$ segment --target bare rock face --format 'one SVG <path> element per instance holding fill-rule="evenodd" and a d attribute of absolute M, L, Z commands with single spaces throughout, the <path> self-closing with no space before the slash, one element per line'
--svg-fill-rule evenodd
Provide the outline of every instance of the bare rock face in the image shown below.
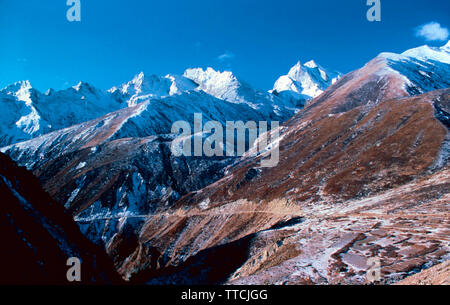
<path fill-rule="evenodd" d="M 25 169 L 17 167 L 8 157 L 0 153 L 0 193 L 2 200 L 0 211 L 1 226 L 0 238 L 3 246 L 0 252 L 0 262 L 2 273 L 0 281 L 5 284 L 69 284 L 66 275 L 68 270 L 67 259 L 74 256 L 81 259 L 81 284 L 93 284 L 120 283 L 121 279 L 116 272 L 110 259 L 102 249 L 91 242 L 82 234 L 70 215 L 65 212 L 63 206 L 53 200 L 41 187 L 38 179 Z"/>

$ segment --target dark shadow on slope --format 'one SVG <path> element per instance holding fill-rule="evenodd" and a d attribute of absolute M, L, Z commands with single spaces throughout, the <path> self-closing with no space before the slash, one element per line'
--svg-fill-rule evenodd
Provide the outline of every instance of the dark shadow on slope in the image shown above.
<path fill-rule="evenodd" d="M 450 109 L 450 104 L 448 100 L 443 100 L 445 101 L 435 101 L 434 105 L 435 111 L 435 117 L 443 124 L 448 128 L 446 129 L 450 129 L 450 113 L 449 107 Z"/>
<path fill-rule="evenodd" d="M 204 285 L 223 284 L 249 257 L 249 251 L 252 241 L 256 234 L 254 233 L 233 242 L 203 250 L 197 254 L 189 258 L 183 263 L 177 267 L 171 266 L 155 271 L 146 270 L 132 278 L 132 282 L 139 283 L 146 282 L 153 285 Z"/>
<path fill-rule="evenodd" d="M 37 178 L 24 168 L 18 166 L 8 157 L 0 152 L 0 242 L 2 246 L 0 250 L 0 284 L 55 284 L 59 285 L 68 284 L 123 284 L 110 259 L 102 249 L 92 243 L 82 234 L 70 215 L 65 212 L 63 206 L 52 199 L 42 188 Z M 66 263 L 69 257 L 78 257 L 81 262 L 81 282 L 69 282 L 65 274 L 69 268 Z"/>
<path fill-rule="evenodd" d="M 280 221 L 272 226 L 271 228 L 267 229 L 267 231 L 271 230 L 275 230 L 293 226 L 301 223 L 304 222 L 304 217 L 298 216 L 300 217 L 295 217 L 288 220 L 282 221 Z"/>

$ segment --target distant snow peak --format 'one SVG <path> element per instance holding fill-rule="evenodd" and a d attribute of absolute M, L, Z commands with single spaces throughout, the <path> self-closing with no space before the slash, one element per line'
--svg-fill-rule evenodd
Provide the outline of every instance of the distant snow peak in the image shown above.
<path fill-rule="evenodd" d="M 77 91 L 79 91 L 81 88 L 82 84 L 81 80 L 78 84 L 72 87 L 74 89 Z"/>
<path fill-rule="evenodd" d="M 5 112 L 0 114 L 0 124 L 3 128 L 0 133 L 0 147 L 27 140 L 40 135 L 99 118 L 110 112 L 142 103 L 144 108 L 129 110 L 135 113 L 134 120 L 141 123 L 135 125 L 141 127 L 135 132 L 133 124 L 128 124 L 123 133 L 125 135 L 128 127 L 135 134 L 152 135 L 164 129 L 169 122 L 178 120 L 194 110 L 209 114 L 214 118 L 220 119 L 246 114 L 251 120 L 266 119 L 270 118 L 283 121 L 292 116 L 296 106 L 288 100 L 284 100 L 266 92 L 256 90 L 249 85 L 240 81 L 229 71 L 220 72 L 208 67 L 208 69 L 188 69 L 182 76 L 169 74 L 164 76 L 149 75 L 141 72 L 133 77 L 130 81 L 106 91 L 101 90 L 82 82 L 65 90 L 56 91 L 50 90 L 43 94 L 31 88 L 28 82 L 20 82 L 0 91 L 0 109 Z M 151 103 L 153 107 L 147 107 Z"/>
<path fill-rule="evenodd" d="M 29 81 L 26 80 L 17 82 L 6 87 L 0 91 L 0 124 L 2 127 L 0 134 L 0 146 L 7 145 L 14 141 L 26 140 L 42 131 L 42 126 L 46 124 L 42 119 L 34 103 L 34 100 L 38 92 L 33 89 Z"/>
<path fill-rule="evenodd" d="M 448 77 L 450 74 L 450 52 L 448 51 L 449 43 L 441 47 L 431 47 L 426 45 L 410 49 L 400 54 L 392 53 L 382 53 L 376 58 L 385 60 L 385 66 L 380 69 L 378 73 L 386 74 L 390 74 L 394 73 L 400 76 L 403 81 L 403 89 L 411 95 L 423 93 L 439 89 L 448 88 L 450 84 Z"/>
<path fill-rule="evenodd" d="M 450 40 L 442 47 L 441 48 L 442 50 L 450 53 Z"/>
<path fill-rule="evenodd" d="M 143 87 L 146 76 L 145 76 L 144 72 L 141 72 L 136 75 L 135 75 L 131 81 L 127 83 L 122 85 L 121 92 L 125 94 L 126 93 L 134 94 L 143 92 L 142 91 Z"/>
<path fill-rule="evenodd" d="M 304 64 L 305 67 L 312 68 L 318 68 L 318 66 L 314 60 L 311 60 Z"/>
<path fill-rule="evenodd" d="M 89 84 L 89 83 L 81 81 L 76 85 L 71 88 L 73 89 L 79 94 L 87 93 L 92 94 L 96 94 L 94 93 L 98 90 Z"/>
<path fill-rule="evenodd" d="M 18 92 L 24 93 L 24 92 L 28 91 L 33 88 L 28 80 L 22 80 L 24 81 L 19 81 L 7 86 L 4 88 L 0 90 L 0 91 L 9 95 L 17 95 Z"/>
<path fill-rule="evenodd" d="M 151 99 L 157 99 L 180 94 L 187 91 L 196 89 L 197 85 L 190 80 L 182 76 L 174 75 L 169 74 L 165 76 L 149 75 L 144 74 L 144 72 L 140 72 L 130 81 L 117 87 L 114 87 L 107 91 L 110 93 L 115 93 L 119 92 L 124 100 L 126 100 L 129 106 L 133 106 L 140 102 Z"/>
<path fill-rule="evenodd" d="M 49 88 L 45 93 L 46 96 L 50 96 L 55 93 L 55 90 L 51 88 Z"/>
<path fill-rule="evenodd" d="M 25 81 L 20 81 L 16 82 L 13 84 L 8 86 L 1 90 L 0 91 L 1 92 L 7 95 L 15 97 L 18 101 L 22 101 L 23 102 L 28 106 L 32 105 L 31 94 L 33 88 L 28 80 L 23 80 Z"/>
<path fill-rule="evenodd" d="M 31 89 L 32 87 L 29 81 L 27 80 L 23 80 L 25 81 L 21 81 L 17 83 L 20 84 L 21 88 L 26 89 Z"/>
<path fill-rule="evenodd" d="M 187 91 L 194 90 L 197 88 L 197 84 L 195 83 L 191 80 L 182 76 L 176 75 L 171 75 L 169 74 L 164 77 L 170 81 L 169 96 L 181 94 Z"/>
<path fill-rule="evenodd" d="M 132 83 L 137 84 L 142 84 L 143 81 L 145 77 L 144 71 L 143 73 L 142 71 L 136 75 L 135 76 L 132 81 Z"/>
<path fill-rule="evenodd" d="M 291 77 L 295 77 L 295 75 L 304 71 L 303 67 L 302 69 L 302 64 L 299 60 L 294 66 L 292 66 L 287 75 Z"/>
<path fill-rule="evenodd" d="M 318 65 L 314 60 L 311 60 L 302 65 L 299 60 L 290 70 L 287 75 L 281 76 L 276 82 L 272 91 L 272 92 L 281 93 L 286 96 L 288 91 L 291 98 L 296 95 L 298 99 L 308 100 L 318 96 L 331 85 L 339 79 L 340 74 L 336 72 L 330 72 Z"/>
<path fill-rule="evenodd" d="M 201 68 L 190 68 L 185 71 L 183 76 L 190 79 L 196 83 L 201 87 L 210 87 L 216 83 L 220 86 L 221 85 L 232 84 L 238 82 L 237 78 L 233 74 L 232 72 L 228 71 L 221 72 L 217 71 L 210 67 L 205 70 Z"/>
<path fill-rule="evenodd" d="M 401 62 L 405 63 L 412 60 L 426 62 L 432 62 L 430 61 L 438 62 L 441 64 L 450 64 L 450 41 L 442 47 L 431 47 L 427 45 L 422 46 L 410 49 L 400 54 L 387 52 L 380 53 L 378 57 L 384 58 L 396 62 Z"/>
<path fill-rule="evenodd" d="M 405 51 L 401 55 L 410 57 L 422 60 L 429 60 L 438 61 L 444 63 L 450 64 L 450 41 L 442 47 L 431 47 L 427 45 L 422 46 Z"/>
<path fill-rule="evenodd" d="M 234 103 L 245 103 L 246 101 L 245 97 L 241 95 L 238 91 L 242 87 L 250 87 L 241 82 L 234 76 L 232 72 L 228 71 L 221 72 L 209 67 L 205 70 L 199 68 L 187 69 L 183 75 L 186 78 L 190 79 L 199 86 L 195 89 L 198 91 L 203 91 L 217 98 Z"/>

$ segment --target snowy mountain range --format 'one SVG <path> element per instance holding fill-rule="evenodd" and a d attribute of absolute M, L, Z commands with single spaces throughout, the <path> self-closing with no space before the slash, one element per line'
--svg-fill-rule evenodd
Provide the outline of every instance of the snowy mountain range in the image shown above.
<path fill-rule="evenodd" d="M 293 101 L 280 98 L 270 93 L 252 88 L 250 85 L 240 80 L 229 71 L 219 72 L 209 68 L 205 70 L 199 68 L 186 70 L 183 76 L 169 75 L 163 77 L 154 75 L 147 76 L 142 72 L 138 74 L 130 81 L 106 91 L 96 88 L 88 83 L 82 82 L 73 87 L 63 90 L 57 91 L 50 89 L 44 94 L 33 88 L 28 81 L 18 82 L 0 90 L 0 123 L 3 127 L 0 133 L 0 147 L 30 139 L 51 132 L 91 120 L 120 109 L 135 106 L 141 103 L 146 103 L 154 109 L 159 108 L 157 113 L 151 111 L 154 115 L 163 117 L 162 121 L 154 120 L 155 125 L 161 124 L 165 126 L 157 126 L 147 134 L 155 134 L 163 132 L 168 132 L 167 127 L 178 119 L 191 120 L 188 116 L 192 111 L 186 113 L 186 109 L 217 108 L 216 114 L 212 111 L 203 111 L 210 114 L 209 119 L 219 119 L 224 116 L 220 112 L 220 108 L 230 112 L 245 111 L 250 114 L 241 119 L 274 119 L 283 121 L 289 118 L 297 109 Z"/>
<path fill-rule="evenodd" d="M 298 63 L 291 68 L 287 75 L 281 76 L 275 83 L 273 89 L 268 92 L 254 89 L 247 83 L 239 79 L 229 71 L 221 72 L 208 68 L 204 70 L 200 68 L 186 70 L 183 75 L 147 76 L 142 72 L 136 75 L 131 81 L 105 91 L 83 82 L 64 90 L 57 91 L 50 89 L 43 94 L 32 87 L 29 81 L 17 82 L 0 90 L 0 123 L 2 127 L 0 134 L 0 147 L 27 140 L 41 135 L 100 117 L 108 113 L 145 102 L 159 108 L 158 112 L 153 114 L 161 116 L 161 112 L 167 112 L 161 124 L 168 125 L 173 107 L 181 112 L 174 111 L 176 119 L 187 119 L 184 114 L 188 106 L 200 108 L 207 101 L 207 105 L 217 103 L 219 110 L 223 104 L 229 108 L 241 104 L 234 110 L 242 111 L 242 107 L 250 109 L 253 115 L 248 115 L 243 119 L 276 119 L 283 122 L 304 106 L 305 102 L 315 98 L 340 78 L 341 74 L 337 72 L 331 72 L 312 61 L 303 64 Z M 378 56 L 388 62 L 387 67 L 399 73 L 405 80 L 408 90 L 419 93 L 450 86 L 445 76 L 449 74 L 450 56 L 450 42 L 440 48 L 424 46 L 408 50 L 401 54 L 383 53 Z M 156 126 L 146 134 L 155 134 L 167 131 L 167 126 L 161 127 Z M 223 114 L 211 112 L 210 118 L 223 117 Z"/>
<path fill-rule="evenodd" d="M 21 81 L 0 90 L 0 108 L 2 111 L 0 115 L 0 124 L 3 126 L 0 134 L 0 146 L 23 141 L 42 135 L 54 130 L 58 130 L 64 128 L 86 121 L 91 120 L 110 112 L 121 108 L 126 107 L 126 103 L 86 83 L 80 82 L 78 85 L 65 90 L 57 91 L 50 89 L 44 94 L 34 89 L 28 81 Z"/>

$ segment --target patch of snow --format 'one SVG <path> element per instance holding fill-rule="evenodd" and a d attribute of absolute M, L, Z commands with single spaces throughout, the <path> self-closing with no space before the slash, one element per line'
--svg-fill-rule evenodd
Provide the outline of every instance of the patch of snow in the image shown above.
<path fill-rule="evenodd" d="M 76 170 L 78 170 L 84 168 L 86 166 L 86 162 L 80 162 L 76 168 Z"/>

